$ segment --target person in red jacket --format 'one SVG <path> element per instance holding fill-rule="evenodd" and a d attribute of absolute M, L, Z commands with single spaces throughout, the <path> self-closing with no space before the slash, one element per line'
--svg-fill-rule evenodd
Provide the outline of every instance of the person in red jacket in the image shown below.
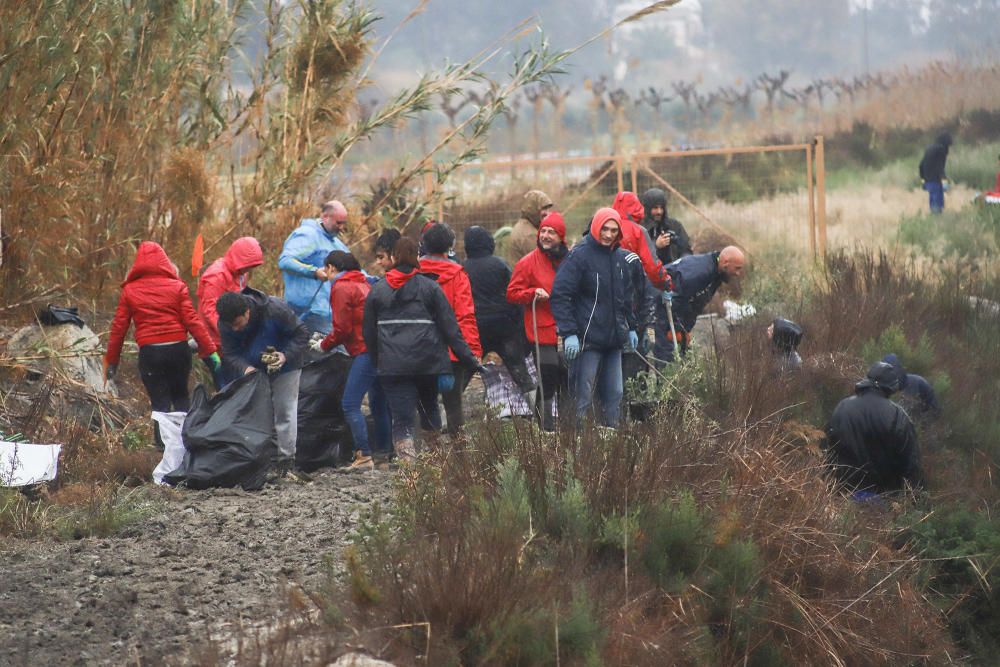
<path fill-rule="evenodd" d="M 166 253 L 157 243 L 147 241 L 140 244 L 135 261 L 122 285 L 120 300 L 111 327 L 105 360 L 107 379 L 113 378 L 117 370 L 125 336 L 134 320 L 135 324 L 135 339 L 139 346 L 138 364 L 142 381 L 149 396 L 153 412 L 187 412 L 190 406 L 188 379 L 191 369 L 191 353 L 186 342 L 189 331 L 198 344 L 199 354 L 214 371 L 219 365 L 217 348 L 195 311 L 186 284 L 181 280 Z"/>
<path fill-rule="evenodd" d="M 525 332 L 532 345 L 536 366 L 539 370 L 542 405 L 540 410 L 543 430 L 553 430 L 552 407 L 561 386 L 561 365 L 557 345 L 556 325 L 549 301 L 557 268 L 568 251 L 565 241 L 566 227 L 562 214 L 551 211 L 540 223 L 535 249 L 517 262 L 507 289 L 507 302 L 525 306 L 524 313 Z"/>
<path fill-rule="evenodd" d="M 242 237 L 233 242 L 222 257 L 216 260 L 205 270 L 200 279 L 197 291 L 199 314 L 217 348 L 222 346 L 218 326 L 218 316 L 215 305 L 219 297 L 226 292 L 238 292 L 247 286 L 247 280 L 252 269 L 263 264 L 263 254 L 258 241 L 252 237 Z"/>
<path fill-rule="evenodd" d="M 618 213 L 622 221 L 620 247 L 626 250 L 637 254 L 642 264 L 645 274 L 654 287 L 661 290 L 671 290 L 670 278 L 663 264 L 655 255 L 655 250 L 650 248 L 651 241 L 641 223 L 644 216 L 644 208 L 638 197 L 632 192 L 625 191 L 617 194 L 612 207 Z"/>
<path fill-rule="evenodd" d="M 391 422 L 388 408 L 374 363 L 367 350 L 362 331 L 364 310 L 370 287 L 357 259 L 352 254 L 342 251 L 332 251 L 326 256 L 325 263 L 328 275 L 335 276 L 330 297 L 332 316 L 332 330 L 318 345 L 324 352 L 342 344 L 353 360 L 346 382 L 342 400 L 342 407 L 354 440 L 355 456 L 351 468 L 373 468 L 373 452 L 369 445 L 369 437 L 366 420 L 361 411 L 362 400 L 367 394 L 375 431 L 375 456 L 386 460 L 391 453 Z"/>
<path fill-rule="evenodd" d="M 463 267 L 448 257 L 454 245 L 456 235 L 446 223 L 436 223 L 424 232 L 422 242 L 426 255 L 419 259 L 419 271 L 437 280 L 454 312 L 463 338 L 476 358 L 483 356 L 475 314 L 475 308 L 470 281 Z M 443 376 L 439 387 L 447 418 L 447 432 L 454 433 L 464 424 L 462 395 L 471 377 L 469 369 L 458 361 L 455 352 L 450 350 L 454 377 Z"/>

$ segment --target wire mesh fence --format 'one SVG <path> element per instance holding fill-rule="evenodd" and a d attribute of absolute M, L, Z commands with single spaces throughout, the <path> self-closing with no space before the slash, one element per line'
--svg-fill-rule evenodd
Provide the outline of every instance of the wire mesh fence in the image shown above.
<path fill-rule="evenodd" d="M 610 206 L 618 192 L 629 189 L 639 195 L 649 188 L 660 188 L 669 194 L 668 214 L 682 222 L 694 241 L 696 252 L 714 249 L 721 241 L 735 242 L 752 252 L 774 248 L 796 253 L 818 254 L 824 252 L 822 138 L 813 143 L 776 146 L 682 151 L 618 156 L 578 157 L 465 164 L 433 198 L 438 202 L 433 215 L 455 227 L 461 245 L 461 230 L 476 224 L 493 231 L 513 224 L 519 218 L 526 191 L 541 190 L 553 200 L 554 208 L 565 216 L 570 241 L 583 234 L 596 208 Z"/>

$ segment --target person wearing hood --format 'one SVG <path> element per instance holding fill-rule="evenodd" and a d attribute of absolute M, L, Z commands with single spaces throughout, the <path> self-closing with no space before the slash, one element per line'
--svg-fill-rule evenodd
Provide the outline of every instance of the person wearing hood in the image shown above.
<path fill-rule="evenodd" d="M 664 298 L 657 307 L 657 325 L 654 355 L 659 363 L 673 362 L 675 344 L 680 346 L 680 355 L 685 355 L 690 343 L 690 336 L 699 316 L 723 283 L 735 278 L 742 278 L 745 267 L 745 255 L 737 246 L 728 246 L 721 251 L 686 256 L 667 266 L 673 282 L 673 292 L 664 292 Z M 669 325 L 667 307 L 671 308 L 677 341 L 673 340 Z M 664 329 L 664 336 L 659 334 Z"/>
<path fill-rule="evenodd" d="M 431 430 L 440 430 L 441 424 L 437 403 L 438 388 L 456 384 L 449 348 L 467 370 L 477 369 L 480 363 L 464 339 L 454 312 L 442 289 L 435 280 L 418 272 L 417 244 L 411 239 L 401 238 L 392 252 L 393 267 L 382 281 L 373 286 L 366 301 L 363 319 L 363 335 L 366 347 L 372 358 L 389 405 L 392 423 L 392 437 L 397 457 L 412 460 L 416 453 L 414 442 L 415 413 L 419 410 L 422 424 Z"/>
<path fill-rule="evenodd" d="M 365 345 L 362 331 L 364 307 L 371 286 L 353 254 L 333 250 L 327 257 L 325 263 L 328 274 L 335 277 L 331 291 L 332 331 L 316 345 L 326 353 L 341 344 L 353 359 L 346 381 L 342 398 L 342 408 L 353 437 L 355 453 L 351 468 L 373 468 L 373 458 L 384 460 L 391 455 L 390 416 L 382 388 L 378 381 L 375 367 Z M 361 410 L 362 402 L 367 394 L 374 427 L 375 449 L 370 448 L 367 422 Z"/>
<path fill-rule="evenodd" d="M 521 333 L 521 309 L 507 301 L 506 295 L 512 275 L 511 267 L 502 259 L 494 255 L 495 242 L 491 234 L 481 226 L 471 226 L 464 232 L 464 244 L 466 256 L 464 267 L 470 282 L 475 311 L 475 317 L 483 356 L 492 351 L 499 355 L 518 389 L 526 398 L 529 405 L 534 405 L 535 383 L 532 379 L 525 361 L 526 354 L 524 337 Z"/>
<path fill-rule="evenodd" d="M 899 376 L 900 380 L 900 389 L 905 406 L 912 406 L 912 413 L 918 415 L 937 416 L 940 412 L 940 407 L 934 390 L 930 383 L 921 375 L 907 372 L 895 353 L 886 354 L 882 361 L 891 365 Z"/>
<path fill-rule="evenodd" d="M 194 308 L 187 286 L 180 278 L 174 266 L 161 246 L 147 240 L 139 245 L 136 258 L 124 282 L 116 312 L 111 326 L 107 350 L 104 357 L 105 377 L 110 380 L 116 375 L 125 336 L 134 321 L 135 325 L 134 337 L 139 347 L 138 364 L 141 379 L 149 397 L 154 412 L 187 412 L 190 407 L 188 381 L 191 368 L 191 352 L 186 341 L 189 332 L 198 344 L 198 352 L 212 371 L 219 367 L 220 361 L 216 346 Z"/>
<path fill-rule="evenodd" d="M 252 270 L 263 264 L 263 255 L 259 242 L 254 237 L 242 237 L 233 242 L 222 257 L 214 261 L 202 274 L 197 289 L 198 311 L 201 318 L 217 347 L 221 347 L 221 340 L 218 327 L 218 316 L 215 305 L 219 297 L 226 292 L 237 292 L 246 287 Z"/>
<path fill-rule="evenodd" d="M 540 224 L 535 249 L 517 262 L 507 288 L 506 298 L 509 303 L 524 306 L 524 331 L 536 357 L 535 362 L 539 372 L 542 404 L 540 408 L 542 428 L 548 431 L 555 429 L 552 421 L 553 403 L 562 386 L 561 362 L 559 358 L 556 322 L 553 316 L 550 301 L 557 270 L 569 251 L 565 242 L 566 228 L 563 216 L 557 212 L 549 212 Z"/>
<path fill-rule="evenodd" d="M 625 191 L 617 194 L 612 207 L 619 215 L 622 225 L 620 246 L 624 249 L 635 254 L 639 257 L 643 269 L 650 283 L 659 290 L 671 290 L 670 277 L 662 262 L 654 254 L 653 244 L 641 224 L 644 216 L 644 208 L 634 193 Z"/>
<path fill-rule="evenodd" d="M 802 360 L 797 350 L 803 335 L 802 327 L 791 321 L 783 318 L 777 318 L 768 326 L 767 333 L 768 339 L 770 340 L 776 367 L 779 372 L 797 371 L 801 369 Z"/>
<path fill-rule="evenodd" d="M 667 207 L 668 198 L 666 193 L 661 189 L 657 188 L 651 188 L 642 194 L 641 201 L 644 212 L 643 224 L 649 237 L 654 243 L 656 255 L 664 264 L 669 264 L 685 256 L 693 254 L 689 237 L 684 227 L 679 221 L 668 216 Z"/>
<path fill-rule="evenodd" d="M 311 332 L 328 334 L 331 326 L 330 297 L 331 284 L 323 263 L 329 253 L 336 250 L 351 252 L 339 236 L 346 227 L 348 216 L 346 208 L 340 201 L 332 200 L 322 205 L 320 219 L 304 219 L 285 241 L 278 263 L 283 275 L 285 299 L 297 316 L 301 318 Z"/>
<path fill-rule="evenodd" d="M 878 362 L 869 369 L 865 379 L 856 384 L 854 395 L 843 400 L 836 407 L 825 430 L 824 448 L 828 463 L 838 481 L 851 491 L 880 493 L 901 490 L 907 486 L 922 487 L 922 475 L 915 427 L 904 410 L 888 398 L 900 388 L 900 378 L 894 367 L 884 362 Z"/>
<path fill-rule="evenodd" d="M 551 306 L 559 334 L 563 337 L 566 360 L 576 363 L 572 373 L 578 425 L 590 411 L 596 386 L 602 409 L 600 420 L 604 426 L 617 427 L 623 394 L 622 365 L 622 352 L 634 350 L 639 340 L 632 319 L 631 287 L 626 253 L 618 247 L 622 236 L 622 219 L 614 209 L 602 208 L 595 213 L 588 235 L 571 250 L 559 268 L 552 289 Z"/>
<path fill-rule="evenodd" d="M 947 179 L 945 171 L 948 154 L 952 139 L 948 133 L 943 133 L 930 145 L 925 150 L 919 166 L 919 175 L 923 182 L 923 188 L 928 192 L 929 200 L 929 206 L 931 213 L 938 214 L 942 212 L 944 207 L 944 192 Z"/>
<path fill-rule="evenodd" d="M 515 224 L 507 241 L 507 256 L 509 264 L 514 265 L 535 248 L 538 230 L 541 221 L 553 207 L 553 203 L 550 197 L 540 190 L 530 190 L 524 195 L 521 210 L 521 216 Z"/>
<path fill-rule="evenodd" d="M 449 254 L 455 243 L 455 234 L 446 223 L 436 223 L 422 234 L 422 243 L 426 254 L 419 259 L 419 269 L 421 273 L 435 280 L 440 286 L 456 317 L 463 338 L 475 357 L 482 358 L 482 349 L 476 319 L 476 309 L 469 277 L 462 265 L 450 259 Z M 461 362 L 453 347 L 450 353 L 453 367 L 452 379 L 442 381 L 441 394 L 447 418 L 447 431 L 455 434 L 464 424 L 463 393 L 471 377 L 470 368 Z"/>
<path fill-rule="evenodd" d="M 293 465 L 296 452 L 298 391 L 302 367 L 310 336 L 308 330 L 285 301 L 248 287 L 239 292 L 227 292 L 220 297 L 216 304 L 222 341 L 223 364 L 228 379 L 233 380 L 253 372 L 267 373 L 270 385 L 280 468 L 287 470 Z"/>

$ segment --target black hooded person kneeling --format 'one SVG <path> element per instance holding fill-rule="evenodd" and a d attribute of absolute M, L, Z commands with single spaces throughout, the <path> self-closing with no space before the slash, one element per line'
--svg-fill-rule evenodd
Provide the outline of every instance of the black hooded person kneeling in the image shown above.
<path fill-rule="evenodd" d="M 852 491 L 882 492 L 897 491 L 909 486 L 920 487 L 923 483 L 918 445 L 914 425 L 904 410 L 888 398 L 899 389 L 900 381 L 899 375 L 891 364 L 880 362 L 870 368 L 865 379 L 855 385 L 855 395 L 842 400 L 835 409 L 827 426 L 824 446 L 828 462 L 839 482 Z"/>

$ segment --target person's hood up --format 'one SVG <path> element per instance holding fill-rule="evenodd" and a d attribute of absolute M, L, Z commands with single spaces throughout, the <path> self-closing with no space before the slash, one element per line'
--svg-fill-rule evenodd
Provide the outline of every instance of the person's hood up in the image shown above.
<path fill-rule="evenodd" d="M 904 367 L 895 353 L 889 353 L 881 360 L 885 363 L 888 364 L 894 368 L 899 377 L 900 383 L 900 389 L 905 389 L 907 382 L 908 375 Z"/>
<path fill-rule="evenodd" d="M 465 270 L 461 265 L 456 262 L 450 260 L 425 257 L 420 259 L 419 272 L 436 280 L 439 284 L 443 285 L 449 283 Z"/>
<path fill-rule="evenodd" d="M 241 270 L 259 266 L 263 264 L 263 255 L 259 242 L 253 237 L 243 237 L 234 241 L 227 250 L 224 256 L 224 262 L 228 270 L 234 274 Z"/>
<path fill-rule="evenodd" d="M 618 239 L 612 248 L 616 247 L 620 244 L 622 237 L 622 221 L 618 212 L 612 208 L 601 208 L 596 212 L 591 224 L 590 230 L 590 234 L 594 241 L 600 245 L 600 230 L 607 221 L 611 220 L 615 221 L 618 225 L 620 232 Z"/>
<path fill-rule="evenodd" d="M 614 201 L 612 208 L 617 211 L 622 221 L 627 220 L 637 223 L 641 223 L 644 215 L 644 209 L 637 196 L 631 192 L 625 191 L 617 194 Z"/>
<path fill-rule="evenodd" d="M 803 331 L 801 327 L 792 321 L 782 318 L 776 318 L 773 322 L 772 344 L 778 349 L 787 352 L 794 351 L 801 341 L 803 335 Z"/>
<path fill-rule="evenodd" d="M 887 398 L 900 389 L 900 377 L 895 367 L 885 362 L 877 362 L 868 371 L 865 379 L 859 382 L 855 386 L 855 392 L 860 393 L 873 389 L 880 390 Z"/>
<path fill-rule="evenodd" d="M 404 285 L 414 276 L 418 273 L 418 270 L 414 268 L 408 271 L 402 271 L 396 268 L 392 268 L 386 274 L 386 282 L 395 290 L 400 288 Z"/>
<path fill-rule="evenodd" d="M 178 274 L 166 253 L 159 244 L 149 241 L 143 241 L 138 248 L 136 258 L 126 278 L 122 284 L 126 284 L 140 278 L 158 276 L 173 278 L 179 280 Z"/>
<path fill-rule="evenodd" d="M 486 257 L 492 255 L 495 249 L 495 242 L 491 234 L 483 227 L 476 225 L 466 229 L 464 233 L 464 243 L 466 255 L 469 259 Z"/>
<path fill-rule="evenodd" d="M 643 208 L 645 222 L 650 225 L 656 224 L 652 219 L 651 214 L 651 209 L 655 207 L 663 207 L 663 220 L 665 221 L 667 217 L 667 199 L 666 194 L 662 189 L 656 188 L 650 188 L 641 195 L 641 201 Z"/>
<path fill-rule="evenodd" d="M 542 191 L 536 190 L 531 190 L 524 195 L 521 210 L 521 216 L 526 219 L 536 228 L 538 228 L 541 220 L 543 208 L 551 207 L 553 203 L 550 197 Z"/>
<path fill-rule="evenodd" d="M 936 138 L 935 143 L 947 148 L 952 144 L 952 136 L 948 133 L 942 133 Z"/>
<path fill-rule="evenodd" d="M 539 234 L 542 226 L 550 227 L 556 231 L 561 240 L 565 243 L 566 235 L 566 226 L 565 221 L 561 213 L 553 211 L 547 214 L 539 225 Z"/>

